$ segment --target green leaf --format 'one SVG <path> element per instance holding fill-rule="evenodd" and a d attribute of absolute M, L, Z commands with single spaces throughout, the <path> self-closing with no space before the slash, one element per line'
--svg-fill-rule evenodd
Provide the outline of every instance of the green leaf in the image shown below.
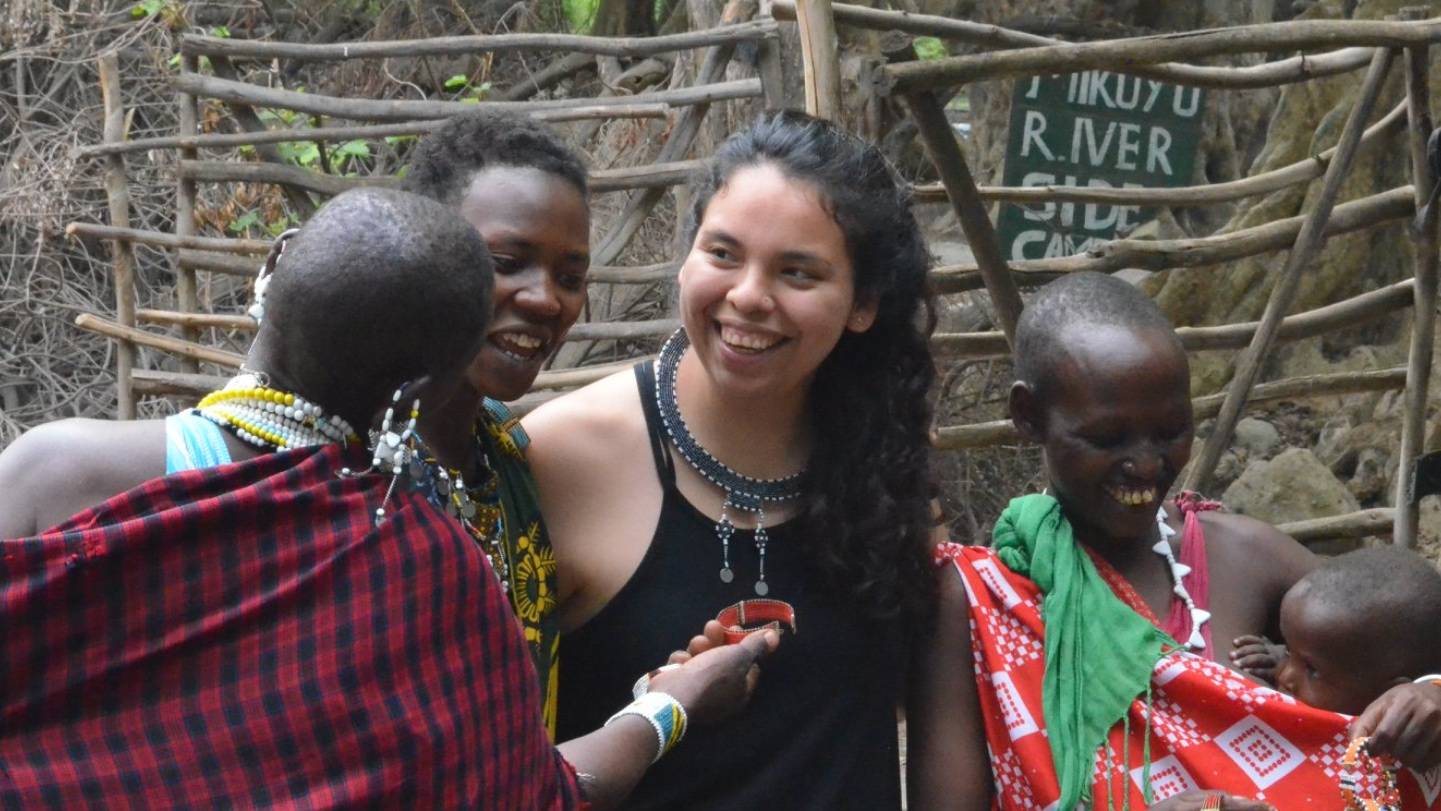
<path fill-rule="evenodd" d="M 455 74 L 446 79 L 444 83 L 444 88 L 449 91 L 455 91 L 466 87 L 469 83 L 469 78 L 464 74 Z"/>
<path fill-rule="evenodd" d="M 277 237 L 291 225 L 291 220 L 289 216 L 283 215 L 278 219 L 265 225 L 266 232 L 272 237 Z"/>
<path fill-rule="evenodd" d="M 227 230 L 235 234 L 241 234 L 247 232 L 249 228 L 260 223 L 260 217 L 258 212 L 252 210 L 247 212 L 234 220 L 227 226 Z"/>
<path fill-rule="evenodd" d="M 363 140 L 352 140 L 340 144 L 333 148 L 330 155 L 330 166 L 332 172 L 338 172 L 348 162 L 353 160 L 367 158 L 371 155 L 368 143 Z"/>
<path fill-rule="evenodd" d="M 152 16 L 158 13 L 164 6 L 164 0 L 143 0 L 131 8 L 131 16 L 134 18 L 142 18 Z"/>
<path fill-rule="evenodd" d="M 210 29 L 210 35 L 219 38 L 231 38 L 231 33 L 227 26 L 221 25 Z"/>
<path fill-rule="evenodd" d="M 388 145 L 395 146 L 417 140 L 418 136 L 414 135 L 396 135 L 392 136 L 387 136 L 383 139 Z"/>
<path fill-rule="evenodd" d="M 919 59 L 924 60 L 933 60 L 948 57 L 949 53 L 946 47 L 938 37 L 920 37 L 913 40 L 914 49 Z"/>

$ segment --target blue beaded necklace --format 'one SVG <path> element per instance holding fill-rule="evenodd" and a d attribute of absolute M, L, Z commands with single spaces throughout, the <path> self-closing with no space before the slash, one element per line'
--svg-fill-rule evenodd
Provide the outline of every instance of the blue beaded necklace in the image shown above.
<path fill-rule="evenodd" d="M 696 441 L 690 432 L 680 411 L 676 394 L 676 375 L 680 361 L 690 343 L 684 329 L 679 329 L 667 340 L 657 360 L 655 378 L 657 407 L 667 435 L 685 462 L 705 479 L 726 493 L 715 529 L 722 546 L 723 564 L 718 575 L 723 583 L 733 582 L 734 573 L 730 566 L 729 547 L 736 528 L 729 515 L 733 509 L 756 515 L 754 541 L 759 559 L 758 578 L 754 586 L 755 593 L 764 597 L 769 591 L 765 571 L 766 549 L 769 538 L 764 523 L 766 502 L 787 502 L 800 497 L 803 471 L 780 479 L 757 479 L 737 472 L 717 459 Z"/>

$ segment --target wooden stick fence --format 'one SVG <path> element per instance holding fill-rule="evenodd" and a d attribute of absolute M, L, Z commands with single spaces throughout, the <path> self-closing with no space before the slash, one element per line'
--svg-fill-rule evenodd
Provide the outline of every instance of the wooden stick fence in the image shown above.
<path fill-rule="evenodd" d="M 970 357 L 1003 357 L 1021 307 L 1016 287 L 1080 270 L 1161 269 L 1210 265 L 1245 256 L 1290 249 L 1260 322 L 1180 331 L 1188 349 L 1247 345 L 1227 392 L 1196 401 L 1198 416 L 1217 416 L 1216 425 L 1186 479 L 1191 490 L 1205 488 L 1248 400 L 1405 386 L 1407 393 L 1395 510 L 1297 529 L 1298 533 L 1377 531 L 1394 519 L 1397 543 L 1415 543 L 1415 505 L 1410 495 L 1411 466 L 1422 448 L 1437 299 L 1437 224 L 1434 211 L 1413 229 L 1419 257 L 1415 281 L 1286 318 L 1304 270 L 1328 236 L 1373 227 L 1420 211 L 1435 181 L 1424 158 L 1424 137 L 1430 130 L 1426 77 L 1428 45 L 1441 38 L 1441 20 L 1426 20 L 1422 11 L 1407 10 L 1401 21 L 1303 21 L 1077 44 L 961 21 L 828 2 L 832 20 L 871 29 L 942 37 L 998 50 L 923 62 L 894 56 L 871 73 L 872 92 L 903 98 L 943 182 L 916 190 L 918 199 L 937 201 L 944 192 L 971 244 L 976 263 L 935 270 L 934 285 L 941 293 L 986 288 L 1003 332 L 936 336 L 936 347 Z M 1268 173 L 1227 183 L 1176 189 L 1097 189 L 1054 185 L 1031 188 L 977 188 L 934 92 L 972 81 L 1096 70 L 1115 71 L 1185 85 L 1222 88 L 1264 87 L 1350 71 L 1370 63 L 1361 91 L 1336 147 L 1321 155 Z M 1192 206 L 1235 200 L 1310 181 L 1322 177 L 1321 193 L 1306 215 L 1203 239 L 1158 241 L 1114 240 L 1074 257 L 1010 263 L 997 251 L 985 202 Z M 1408 368 L 1257 384 L 1262 360 L 1275 340 L 1324 332 L 1411 304 L 1417 310 Z M 1414 184 L 1337 206 L 1340 184 L 1360 148 L 1385 142 L 1402 127 L 1405 110 Z M 1016 439 L 1008 421 L 939 428 L 937 447 L 970 448 Z M 1367 128 L 1367 123 L 1392 60 L 1404 47 L 1407 65 L 1407 101 Z M 1315 48 L 1336 49 L 1246 68 L 1200 67 L 1178 62 L 1227 54 Z M 805 0 L 775 0 L 772 13 L 780 19 L 800 18 L 816 5 Z"/>
<path fill-rule="evenodd" d="M 1437 290 L 1437 225 L 1434 213 L 1416 231 L 1417 278 L 1287 317 L 1300 275 L 1325 238 L 1413 218 L 1434 183 L 1424 159 L 1424 137 L 1430 126 L 1425 75 L 1430 43 L 1441 38 L 1441 20 L 1304 21 L 1075 44 L 994 26 L 819 0 L 776 0 L 768 4 L 777 20 L 800 20 L 808 108 L 830 118 L 839 110 L 840 74 L 834 51 L 836 24 L 944 38 L 994 50 L 926 62 L 895 58 L 873 70 L 865 91 L 903 97 L 943 182 L 914 189 L 919 201 L 950 201 L 977 258 L 974 263 L 935 268 L 932 284 L 942 294 L 985 289 L 995 309 L 999 332 L 937 334 L 932 343 L 939 356 L 961 360 L 1004 358 L 1021 306 L 1020 290 L 1072 272 L 1206 267 L 1277 251 L 1289 251 L 1287 265 L 1259 322 L 1178 329 L 1188 351 L 1248 347 L 1228 392 L 1196 400 L 1197 415 L 1218 415 L 1216 429 L 1191 469 L 1191 483 L 1205 483 L 1245 404 L 1404 387 L 1408 390 L 1395 511 L 1370 511 L 1296 526 L 1298 537 L 1378 532 L 1395 522 L 1398 542 L 1414 538 L 1414 511 L 1405 492 L 1412 460 L 1421 452 Z M 201 343 L 210 329 L 245 333 L 254 326 L 244 315 L 198 312 L 194 273 L 252 276 L 269 242 L 200 236 L 192 228 L 197 183 L 274 183 L 296 201 L 331 195 L 355 186 L 394 184 L 391 178 L 334 176 L 276 162 L 231 163 L 205 159 L 200 150 L 309 141 L 318 143 L 429 133 L 448 115 L 477 107 L 459 102 L 339 98 L 242 83 L 228 60 L 341 60 L 546 50 L 571 51 L 563 70 L 574 71 L 594 57 L 637 57 L 705 47 L 695 86 L 585 99 L 530 101 L 535 88 L 521 87 L 478 105 L 558 121 L 674 117 L 668 138 L 652 165 L 592 171 L 590 184 L 597 193 L 632 191 L 619 216 L 597 243 L 590 280 L 599 285 L 649 284 L 674 279 L 677 262 L 628 267 L 614 264 L 666 190 L 689 179 L 700 163 L 688 154 L 709 105 L 723 100 L 783 97 L 775 49 L 777 22 L 767 17 L 747 21 L 745 4 L 732 0 L 715 28 L 660 38 L 611 38 L 534 34 L 320 45 L 185 36 L 175 89 L 182 131 L 175 136 L 128 142 L 107 126 L 106 142 L 79 150 L 79 156 L 103 159 L 122 182 L 125 153 L 157 149 L 180 150 L 175 173 L 179 224 L 173 234 L 129 228 L 114 188 L 110 225 L 71 223 L 68 235 L 113 242 L 118 283 L 136 244 L 174 252 L 179 310 L 135 309 L 132 281 L 117 285 L 117 320 L 82 314 L 77 323 L 130 346 L 154 347 L 184 359 L 180 372 L 132 369 L 121 351 L 122 412 L 137 394 L 192 394 L 215 386 L 217 377 L 198 373 L 198 362 L 234 369 L 240 356 Z M 976 80 L 1103 69 L 1189 86 L 1228 89 L 1271 87 L 1359 70 L 1369 65 L 1362 92 L 1335 148 L 1285 167 L 1233 181 L 1180 188 L 978 187 L 938 104 L 938 90 Z M 989 203 L 1196 206 L 1242 200 L 1319 179 L 1323 190 L 1307 214 L 1195 240 L 1112 240 L 1075 256 L 1009 262 L 1000 252 L 986 207 Z M 1256 383 L 1260 359 L 1275 340 L 1294 340 L 1360 324 L 1409 307 L 1417 313 L 1407 368 Z M 1361 149 L 1385 148 L 1404 129 L 1412 159 L 1412 185 L 1337 204 L 1340 182 Z M 673 320 L 582 323 L 573 329 L 571 342 L 652 341 L 676 328 Z M 1008 422 L 938 428 L 938 448 L 973 448 L 1016 441 Z M 1405 49 L 1408 99 L 1372 123 L 1370 114 L 1397 49 Z M 302 129 L 266 130 L 243 112 L 260 105 L 345 121 Z M 248 132 L 197 135 L 194 110 L 202 98 L 223 101 Z M 535 388 L 545 393 L 591 381 L 633 362 L 545 372 Z M 1229 53 L 1325 49 L 1248 67 L 1188 65 L 1187 61 Z M 760 78 L 724 80 L 734 47 L 741 43 L 757 43 L 765 56 Z M 199 75 L 194 66 L 202 54 L 217 64 L 216 76 Z M 117 84 L 106 120 L 123 120 Z M 155 334 L 139 326 L 178 329 L 179 337 Z"/>

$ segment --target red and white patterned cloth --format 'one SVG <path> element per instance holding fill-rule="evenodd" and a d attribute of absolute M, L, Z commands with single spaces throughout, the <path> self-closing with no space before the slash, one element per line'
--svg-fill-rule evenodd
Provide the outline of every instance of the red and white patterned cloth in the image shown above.
<path fill-rule="evenodd" d="M 1092 808 L 1145 809 L 1144 784 L 1149 776 L 1153 803 L 1190 789 L 1218 790 L 1263 800 L 1280 809 L 1344 810 L 1338 784 L 1350 717 L 1309 707 L 1199 656 L 1177 650 L 1162 657 L 1153 672 L 1149 713 L 1145 695 L 1133 702 L 1126 720 L 1112 729 L 1106 745 L 1098 752 L 1092 780 Z M 1045 732 L 1041 699 L 1045 661 L 1041 595 L 1033 582 L 1010 571 L 989 548 L 946 545 L 937 548 L 937 561 L 955 566 L 968 592 L 975 673 L 995 781 L 995 809 L 1048 811 L 1058 807 L 1058 781 Z M 1397 780 L 1404 809 L 1441 809 L 1441 771 L 1441 767 L 1422 775 L 1402 769 Z M 1366 794 L 1377 787 L 1362 784 Z M 1147 745 L 1150 767 L 1146 774 Z"/>

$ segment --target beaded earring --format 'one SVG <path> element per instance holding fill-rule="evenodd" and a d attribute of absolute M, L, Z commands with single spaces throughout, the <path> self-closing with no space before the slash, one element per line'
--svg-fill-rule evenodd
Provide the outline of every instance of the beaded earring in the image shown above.
<path fill-rule="evenodd" d="M 246 311 L 259 324 L 263 319 L 266 294 L 271 277 L 289 239 L 299 232 L 299 228 L 291 228 L 281 233 L 275 240 L 272 245 L 265 261 L 261 267 L 253 284 L 253 303 Z"/>
<path fill-rule="evenodd" d="M 420 401 L 418 397 L 410 398 L 408 418 L 403 409 L 401 419 L 396 419 L 396 411 L 412 384 L 406 382 L 393 393 L 391 404 L 387 407 L 378 433 L 374 433 L 371 465 L 367 470 L 355 472 L 348 468 L 341 469 L 341 477 L 351 477 L 374 473 L 392 476 L 381 504 L 374 512 L 374 526 L 380 526 L 386 518 L 386 508 L 402 476 L 411 471 L 412 463 L 418 461 L 417 437 L 416 428 L 420 412 Z"/>

